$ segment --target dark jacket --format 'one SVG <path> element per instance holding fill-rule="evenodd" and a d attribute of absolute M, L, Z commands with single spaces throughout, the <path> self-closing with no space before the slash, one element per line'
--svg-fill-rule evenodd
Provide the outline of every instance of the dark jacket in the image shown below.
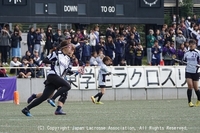
<path fill-rule="evenodd" d="M 34 41 L 35 39 L 34 44 L 41 44 L 42 37 L 40 33 L 36 34 L 35 33 L 34 39 Z"/>
<path fill-rule="evenodd" d="M 115 45 L 111 43 L 106 43 L 105 47 L 106 45 L 106 51 L 105 52 L 106 56 L 109 56 L 112 60 L 113 56 L 113 53 L 115 49 Z"/>
<path fill-rule="evenodd" d="M 33 33 L 29 32 L 27 36 L 27 45 L 29 46 L 34 45 L 34 34 L 36 33 Z"/>
<path fill-rule="evenodd" d="M 20 42 L 21 40 L 22 42 L 22 40 L 21 36 L 16 36 L 14 33 L 11 37 L 11 47 L 13 48 L 17 48 L 18 43 L 20 48 L 21 47 Z"/>
<path fill-rule="evenodd" d="M 82 56 L 91 56 L 91 46 L 89 44 L 85 44 L 84 42 L 83 47 Z"/>

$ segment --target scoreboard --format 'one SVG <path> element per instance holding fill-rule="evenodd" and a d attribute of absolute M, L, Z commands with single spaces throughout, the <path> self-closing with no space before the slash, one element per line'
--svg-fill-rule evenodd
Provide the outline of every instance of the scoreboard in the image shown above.
<path fill-rule="evenodd" d="M 36 23 L 40 22 L 49 23 L 81 23 L 85 24 L 94 23 L 119 23 L 152 24 L 164 24 L 164 0 L 1 0 L 0 7 L 0 22 L 8 22 L 12 23 L 13 22 Z"/>

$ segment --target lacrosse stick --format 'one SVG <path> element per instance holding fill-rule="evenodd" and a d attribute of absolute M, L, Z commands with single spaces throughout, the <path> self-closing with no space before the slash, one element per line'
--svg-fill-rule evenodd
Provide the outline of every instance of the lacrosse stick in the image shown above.
<path fill-rule="evenodd" d="M 172 59 L 180 63 L 182 63 L 188 65 L 199 67 L 200 67 L 200 65 L 198 64 L 191 64 L 187 62 L 180 60 L 177 59 L 172 57 Z"/>

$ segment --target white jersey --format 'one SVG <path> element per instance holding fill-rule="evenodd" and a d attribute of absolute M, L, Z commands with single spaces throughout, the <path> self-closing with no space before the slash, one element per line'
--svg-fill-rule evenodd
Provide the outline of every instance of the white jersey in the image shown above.
<path fill-rule="evenodd" d="M 183 60 L 187 62 L 186 71 L 186 72 L 191 73 L 197 73 L 198 71 L 198 67 L 194 66 L 198 64 L 199 64 L 200 55 L 200 51 L 196 49 L 194 50 L 190 50 L 186 51 L 186 54 L 185 52 Z"/>
<path fill-rule="evenodd" d="M 63 75 L 65 71 L 67 71 L 70 66 L 70 61 L 71 61 L 69 56 L 65 55 L 60 51 L 56 52 L 58 53 L 54 52 L 46 57 L 51 61 L 56 61 L 55 64 L 56 65 L 51 65 L 51 69 L 48 73 L 47 75 L 50 74 L 58 74 L 56 75 L 61 76 Z"/>
<path fill-rule="evenodd" d="M 103 63 L 102 63 L 100 67 L 98 81 L 99 81 L 99 85 L 106 85 L 106 75 L 109 73 L 108 70 L 107 66 Z"/>

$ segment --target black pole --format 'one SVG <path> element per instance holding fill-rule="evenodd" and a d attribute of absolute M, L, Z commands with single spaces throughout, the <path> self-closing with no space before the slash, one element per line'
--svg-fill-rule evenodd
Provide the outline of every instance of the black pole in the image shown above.
<path fill-rule="evenodd" d="M 179 22 L 179 0 L 176 0 L 176 24 L 180 23 Z"/>

